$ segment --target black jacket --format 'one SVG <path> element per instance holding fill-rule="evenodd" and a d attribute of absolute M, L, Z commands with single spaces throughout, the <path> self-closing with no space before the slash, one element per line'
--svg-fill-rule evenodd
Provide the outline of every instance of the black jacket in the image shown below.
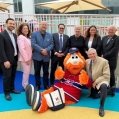
<path fill-rule="evenodd" d="M 98 56 L 101 56 L 101 38 L 102 37 L 98 36 L 94 38 L 92 44 L 91 48 L 92 48 L 96 49 Z M 85 38 L 85 48 L 87 52 L 89 48 L 88 47 L 89 38 Z"/>
<path fill-rule="evenodd" d="M 115 69 L 117 64 L 118 53 L 119 49 L 119 37 L 116 35 L 115 34 L 112 38 L 112 41 L 111 39 L 110 43 L 107 44 L 108 38 L 108 36 L 104 36 L 102 39 L 102 51 L 103 57 L 109 61 L 110 68 L 111 68 Z"/>
<path fill-rule="evenodd" d="M 53 57 L 55 52 L 59 52 L 59 34 L 58 33 L 54 33 L 53 36 L 53 40 L 54 46 L 52 52 L 52 57 Z M 68 36 L 64 34 L 63 35 L 63 45 L 62 52 L 66 55 L 67 54 L 69 49 L 68 50 L 69 40 L 69 36 Z"/>
<path fill-rule="evenodd" d="M 0 63 L 2 63 L 6 61 L 11 61 L 9 62 L 13 63 L 14 57 L 14 48 L 12 42 L 8 33 L 5 29 L 4 31 L 0 33 Z M 13 33 L 14 38 L 15 38 L 17 49 L 18 52 L 17 39 L 17 35 Z"/>

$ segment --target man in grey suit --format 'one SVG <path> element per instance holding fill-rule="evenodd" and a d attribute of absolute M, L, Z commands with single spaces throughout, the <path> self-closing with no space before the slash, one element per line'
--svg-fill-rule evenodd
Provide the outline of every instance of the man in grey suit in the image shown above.
<path fill-rule="evenodd" d="M 35 73 L 36 85 L 36 89 L 39 90 L 41 85 L 40 76 L 40 72 L 42 66 L 43 68 L 43 79 L 44 89 L 47 89 L 49 86 L 48 76 L 49 74 L 49 66 L 50 56 L 50 52 L 53 48 L 53 44 L 52 35 L 50 33 L 46 32 L 47 26 L 47 22 L 45 21 L 41 21 L 40 23 L 40 27 L 39 31 L 34 32 L 31 37 L 31 42 L 33 50 L 33 55 L 34 67 Z"/>
<path fill-rule="evenodd" d="M 59 24 L 58 27 L 58 33 L 54 33 L 53 35 L 53 39 L 54 47 L 52 51 L 51 60 L 51 66 L 50 81 L 50 85 L 53 85 L 54 83 L 54 74 L 58 64 L 60 66 L 63 68 L 64 66 L 63 67 L 63 62 L 65 57 L 68 52 L 68 47 L 69 43 L 68 39 L 70 38 L 68 36 L 64 34 L 65 25 L 63 24 Z"/>
<path fill-rule="evenodd" d="M 86 69 L 89 75 L 92 80 L 92 85 L 90 97 L 95 98 L 99 98 L 100 96 L 100 105 L 99 110 L 99 114 L 102 118 L 104 115 L 104 105 L 107 94 L 107 87 L 109 86 L 110 78 L 110 72 L 109 65 L 107 60 L 101 57 L 97 56 L 97 53 L 95 49 L 94 48 L 90 48 L 87 53 L 89 58 L 89 59 L 86 60 Z"/>

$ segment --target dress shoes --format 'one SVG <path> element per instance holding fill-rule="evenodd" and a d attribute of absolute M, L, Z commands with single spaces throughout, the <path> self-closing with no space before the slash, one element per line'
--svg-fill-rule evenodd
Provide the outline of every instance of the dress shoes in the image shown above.
<path fill-rule="evenodd" d="M 11 94 L 5 94 L 5 99 L 9 101 L 13 100 L 11 99 L 13 98 L 9 95 Z"/>
<path fill-rule="evenodd" d="M 101 108 L 99 110 L 99 116 L 102 117 L 103 117 L 105 113 L 104 114 L 104 110 L 105 109 Z"/>
<path fill-rule="evenodd" d="M 20 92 L 15 90 L 12 90 L 11 93 L 18 94 L 20 94 Z"/>

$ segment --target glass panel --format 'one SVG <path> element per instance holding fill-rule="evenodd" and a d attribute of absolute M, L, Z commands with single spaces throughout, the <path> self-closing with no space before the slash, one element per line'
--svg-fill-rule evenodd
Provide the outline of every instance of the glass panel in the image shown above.
<path fill-rule="evenodd" d="M 17 0 L 13 0 L 14 6 L 14 12 L 18 12 Z"/>
<path fill-rule="evenodd" d="M 22 12 L 22 1 L 20 0 L 18 0 L 18 4 L 19 12 Z"/>
<path fill-rule="evenodd" d="M 22 12 L 22 0 L 13 0 L 14 6 L 14 12 Z"/>

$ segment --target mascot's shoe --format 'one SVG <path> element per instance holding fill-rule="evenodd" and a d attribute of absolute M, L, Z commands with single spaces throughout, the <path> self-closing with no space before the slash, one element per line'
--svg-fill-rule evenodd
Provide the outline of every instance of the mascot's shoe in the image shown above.
<path fill-rule="evenodd" d="M 27 104 L 31 106 L 33 101 L 34 93 L 35 92 L 34 87 L 34 86 L 30 84 L 28 85 L 27 85 L 25 89 L 26 97 Z"/>
<path fill-rule="evenodd" d="M 35 91 L 34 93 L 32 105 L 32 109 L 33 111 L 37 111 L 39 108 L 41 104 L 41 93 L 39 91 Z"/>

